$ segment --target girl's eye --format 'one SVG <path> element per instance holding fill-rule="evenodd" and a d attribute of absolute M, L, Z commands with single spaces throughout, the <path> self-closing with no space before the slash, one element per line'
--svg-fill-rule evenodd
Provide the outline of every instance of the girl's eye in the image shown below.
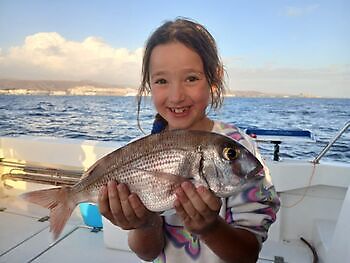
<path fill-rule="evenodd" d="M 161 84 L 159 85 L 165 84 L 168 82 L 164 79 L 158 79 L 153 82 L 156 84 Z"/>
<path fill-rule="evenodd" d="M 193 82 L 198 80 L 200 79 L 196 76 L 189 76 L 187 79 L 188 82 Z"/>

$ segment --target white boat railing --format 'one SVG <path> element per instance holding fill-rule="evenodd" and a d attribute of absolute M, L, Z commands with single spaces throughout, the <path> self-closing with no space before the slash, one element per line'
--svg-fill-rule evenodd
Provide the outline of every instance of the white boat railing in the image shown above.
<path fill-rule="evenodd" d="M 0 160 L 0 166 L 9 168 L 9 170 L 7 173 L 1 174 L 1 181 L 8 180 L 6 179 L 17 181 L 17 180 L 36 183 L 55 185 L 55 186 L 64 185 L 73 185 L 78 182 L 84 171 L 77 171 L 69 170 L 54 168 L 43 167 L 31 164 L 24 163 L 4 160 Z"/>
<path fill-rule="evenodd" d="M 343 127 L 325 147 L 315 158 L 312 162 L 315 164 L 319 163 L 320 159 L 325 155 L 330 148 L 340 137 L 350 126 L 350 121 L 348 121 Z"/>

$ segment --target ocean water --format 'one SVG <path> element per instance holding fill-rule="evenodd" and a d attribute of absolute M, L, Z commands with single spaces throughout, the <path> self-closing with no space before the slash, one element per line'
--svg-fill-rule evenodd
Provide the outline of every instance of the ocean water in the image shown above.
<path fill-rule="evenodd" d="M 117 141 L 125 143 L 134 138 L 143 135 L 137 126 L 137 109 L 135 97 L 73 96 L 16 96 L 0 95 L 0 136 L 19 136 L 23 135 L 73 138 L 106 141 Z M 306 129 L 312 131 L 316 138 L 316 142 L 308 142 L 282 143 L 280 147 L 281 158 L 312 159 L 324 148 L 327 143 L 347 121 L 350 121 L 350 99 L 318 99 L 284 98 L 226 98 L 223 107 L 218 111 L 209 110 L 209 115 L 214 119 L 232 123 L 242 128 L 291 129 Z M 336 160 L 350 162 L 350 129 L 341 137 L 322 160 Z M 148 98 L 143 104 L 140 115 L 140 123 L 145 133 L 149 133 L 155 112 Z M 262 153 L 268 158 L 272 158 L 273 145 L 268 143 L 260 143 L 259 147 Z"/>

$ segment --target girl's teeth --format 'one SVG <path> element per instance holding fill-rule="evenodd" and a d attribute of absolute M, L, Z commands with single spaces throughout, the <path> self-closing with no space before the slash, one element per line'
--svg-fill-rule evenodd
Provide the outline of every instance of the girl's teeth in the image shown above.
<path fill-rule="evenodd" d="M 172 111 L 176 113 L 182 113 L 187 109 L 183 108 L 173 108 Z"/>

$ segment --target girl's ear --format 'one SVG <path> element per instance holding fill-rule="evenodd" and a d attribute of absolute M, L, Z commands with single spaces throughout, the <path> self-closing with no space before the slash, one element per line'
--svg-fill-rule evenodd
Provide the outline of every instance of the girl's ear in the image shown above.
<path fill-rule="evenodd" d="M 219 80 L 223 79 L 224 75 L 224 69 L 222 65 L 221 65 L 217 68 L 216 73 L 218 81 Z"/>
<path fill-rule="evenodd" d="M 215 93 L 218 89 L 217 85 L 213 84 L 210 88 L 210 91 L 213 93 Z"/>
<path fill-rule="evenodd" d="M 213 84 L 214 85 L 209 86 L 210 95 L 210 99 L 209 103 L 211 109 L 215 103 L 217 91 L 218 89 L 217 85 Z"/>

